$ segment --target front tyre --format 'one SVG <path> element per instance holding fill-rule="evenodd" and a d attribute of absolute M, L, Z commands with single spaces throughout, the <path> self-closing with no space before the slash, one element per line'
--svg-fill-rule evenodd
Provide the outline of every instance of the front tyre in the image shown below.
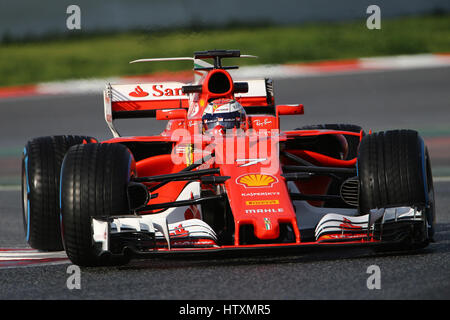
<path fill-rule="evenodd" d="M 397 207 L 413 207 L 422 210 L 425 214 L 425 218 L 421 227 L 411 226 L 410 234 L 404 240 L 402 245 L 397 246 L 398 249 L 412 249 L 426 246 L 433 239 L 435 214 L 434 195 L 430 159 L 422 138 L 414 130 L 393 130 L 368 135 L 363 138 L 360 145 L 358 159 L 358 170 L 360 185 L 360 211 L 367 214 L 371 209 Z"/>
<path fill-rule="evenodd" d="M 60 135 L 62 136 L 49 136 L 36 138 L 28 142 L 24 149 L 22 160 L 22 193 L 23 215 L 23 223 L 25 232 L 26 240 L 32 248 L 44 251 L 58 251 L 63 250 L 60 228 L 59 189 L 60 168 L 64 157 L 68 149 L 73 145 L 86 143 L 93 143 L 97 142 L 94 138 L 85 136 Z"/>
<path fill-rule="evenodd" d="M 91 145 L 78 145 L 69 150 L 63 162 L 61 173 L 61 205 L 63 240 L 66 252 L 72 262 L 80 266 L 95 266 L 107 264 L 121 264 L 127 262 L 127 258 L 123 256 L 116 260 L 112 260 L 109 256 L 99 256 L 99 252 L 92 238 L 92 217 L 108 217 L 114 215 L 121 215 L 129 213 L 126 190 L 135 165 L 133 157 L 129 150 L 121 144 L 93 144 Z"/>

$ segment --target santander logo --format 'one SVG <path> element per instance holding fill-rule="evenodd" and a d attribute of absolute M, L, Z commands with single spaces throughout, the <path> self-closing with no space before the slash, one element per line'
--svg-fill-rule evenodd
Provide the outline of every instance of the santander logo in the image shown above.
<path fill-rule="evenodd" d="M 145 97 L 149 96 L 157 98 L 170 97 L 175 97 L 186 96 L 182 91 L 182 87 L 177 85 L 157 84 L 151 85 L 151 86 L 147 84 L 146 89 L 148 91 L 144 91 L 138 84 L 132 92 L 128 93 L 129 96 L 139 98 Z"/>
<path fill-rule="evenodd" d="M 145 97 L 149 95 L 149 93 L 144 91 L 140 86 L 137 86 L 134 91 L 130 92 L 129 95 L 129 96 L 136 97 Z"/>

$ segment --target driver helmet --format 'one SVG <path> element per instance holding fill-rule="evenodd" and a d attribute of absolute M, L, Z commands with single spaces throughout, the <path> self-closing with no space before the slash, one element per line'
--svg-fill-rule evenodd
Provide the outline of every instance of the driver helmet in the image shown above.
<path fill-rule="evenodd" d="M 209 131 L 219 126 L 223 128 L 224 130 L 236 128 L 239 129 L 245 129 L 246 119 L 246 114 L 244 109 L 240 103 L 235 100 L 231 99 L 217 99 L 210 102 L 205 109 L 202 118 L 203 127 L 204 131 Z"/>

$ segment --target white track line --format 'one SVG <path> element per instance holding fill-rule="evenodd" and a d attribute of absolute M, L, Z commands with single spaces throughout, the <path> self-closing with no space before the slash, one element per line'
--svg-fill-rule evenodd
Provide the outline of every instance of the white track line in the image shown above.
<path fill-rule="evenodd" d="M 266 65 L 244 66 L 237 70 L 230 71 L 231 76 L 239 78 L 260 78 L 269 77 L 273 79 L 279 79 L 322 76 L 351 74 L 365 72 L 373 72 L 391 70 L 410 70 L 424 68 L 433 68 L 450 66 L 450 54 L 446 53 L 440 54 L 424 54 L 406 55 L 352 59 L 350 63 L 341 60 L 329 61 L 319 61 L 294 64 L 276 64 Z M 141 79 L 126 77 L 96 78 L 86 79 L 77 79 L 40 83 L 35 84 L 32 89 L 20 87 L 16 87 L 17 92 L 6 96 L 12 97 L 48 95 L 77 94 L 101 93 L 107 83 L 114 83 L 118 84 L 123 83 L 156 81 L 152 75 L 143 75 Z M 181 71 L 172 73 L 171 77 L 175 77 L 179 74 L 185 74 L 185 71 Z M 12 88 L 3 88 L 10 92 Z M 158 81 L 164 81 L 164 76 Z"/>
<path fill-rule="evenodd" d="M 19 185 L 0 185 L 0 191 L 21 191 L 21 186 Z"/>
<path fill-rule="evenodd" d="M 41 251 L 29 248 L 0 248 L 0 269 L 11 268 L 17 268 L 38 266 L 51 265 L 62 264 L 66 264 L 70 262 L 65 252 L 66 251 L 50 252 L 41 252 Z"/>
<path fill-rule="evenodd" d="M 53 252 L 41 252 L 37 250 L 21 250 L 19 249 L 15 251 L 10 250 L 2 252 L 0 248 L 0 261 L 26 260 L 30 260 L 51 259 L 56 259 L 67 258 L 65 251 Z"/>
<path fill-rule="evenodd" d="M 450 182 L 450 176 L 444 176 L 442 177 L 433 177 L 433 182 Z"/>

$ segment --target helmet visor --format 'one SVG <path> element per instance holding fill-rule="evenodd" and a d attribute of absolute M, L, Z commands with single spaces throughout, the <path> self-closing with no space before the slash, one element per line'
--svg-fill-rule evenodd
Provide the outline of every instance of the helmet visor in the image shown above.
<path fill-rule="evenodd" d="M 241 114 L 239 111 L 237 111 L 227 113 L 207 114 L 203 115 L 203 123 L 206 130 L 210 130 L 214 128 L 219 125 L 226 129 L 240 128 L 242 119 L 241 118 Z"/>

